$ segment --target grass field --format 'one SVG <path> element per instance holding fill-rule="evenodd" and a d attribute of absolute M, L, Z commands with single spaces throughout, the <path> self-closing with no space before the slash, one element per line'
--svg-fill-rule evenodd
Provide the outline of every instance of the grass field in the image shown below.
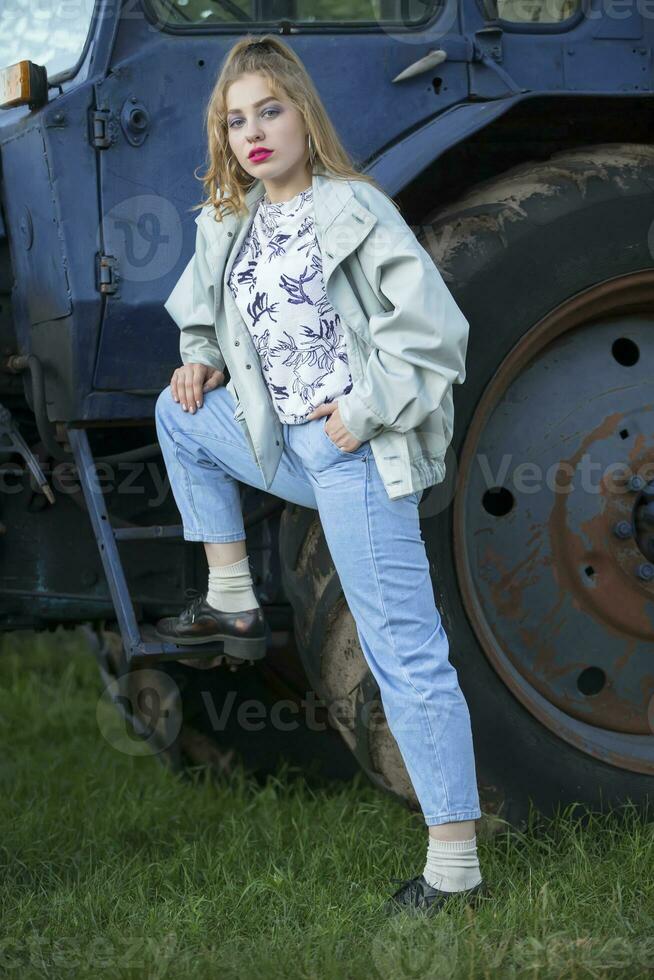
<path fill-rule="evenodd" d="M 385 918 L 380 905 L 395 887 L 391 877 L 410 878 L 424 866 L 426 835 L 421 819 L 356 775 L 355 782 L 308 785 L 283 763 L 263 788 L 240 768 L 216 781 L 197 769 L 189 782 L 173 775 L 150 756 L 130 756 L 117 751 L 100 733 L 95 710 L 103 684 L 78 632 L 4 637 L 0 659 L 0 725 L 2 732 L 0 855 L 2 871 L 0 919 L 0 977 L 222 977 L 390 978 L 509 977 L 554 978 L 651 977 L 654 973 L 654 827 L 626 806 L 620 815 L 593 816 L 585 827 L 573 806 L 550 821 L 532 820 L 524 833 L 508 828 L 489 835 L 484 820 L 478 822 L 479 861 L 495 897 L 476 912 L 462 906 L 432 919 Z"/>

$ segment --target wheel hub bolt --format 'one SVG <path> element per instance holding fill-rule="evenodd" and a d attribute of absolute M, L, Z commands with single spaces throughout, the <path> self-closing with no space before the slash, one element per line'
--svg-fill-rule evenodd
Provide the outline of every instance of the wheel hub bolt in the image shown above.
<path fill-rule="evenodd" d="M 613 531 L 616 536 L 621 539 L 627 539 L 631 537 L 633 532 L 631 522 L 624 520 L 617 522 L 614 526 Z"/>
<path fill-rule="evenodd" d="M 651 581 L 654 576 L 654 565 L 650 563 L 641 563 L 637 569 L 637 574 L 638 578 L 644 581 Z"/>

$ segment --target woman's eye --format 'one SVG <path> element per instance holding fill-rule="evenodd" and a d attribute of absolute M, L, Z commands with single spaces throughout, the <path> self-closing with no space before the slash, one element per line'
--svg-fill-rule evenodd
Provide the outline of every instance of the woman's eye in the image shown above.
<path fill-rule="evenodd" d="M 267 113 L 273 113 L 273 117 L 279 114 L 280 110 L 276 108 L 271 108 L 264 110 L 263 115 Z M 241 122 L 241 116 L 231 120 L 229 125 L 232 129 L 235 124 Z"/>

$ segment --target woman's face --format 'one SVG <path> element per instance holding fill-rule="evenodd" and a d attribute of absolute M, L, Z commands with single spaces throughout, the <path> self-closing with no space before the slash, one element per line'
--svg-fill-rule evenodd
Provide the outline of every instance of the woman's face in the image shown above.
<path fill-rule="evenodd" d="M 284 99 L 273 96 L 267 78 L 254 72 L 243 75 L 229 86 L 227 93 L 227 123 L 230 148 L 243 169 L 254 177 L 261 178 L 268 189 L 272 187 L 280 191 L 298 181 L 306 181 L 308 172 L 308 155 L 307 130 L 302 116 L 293 104 Z M 272 153 L 257 159 L 249 156 L 252 149 L 264 147 Z"/>

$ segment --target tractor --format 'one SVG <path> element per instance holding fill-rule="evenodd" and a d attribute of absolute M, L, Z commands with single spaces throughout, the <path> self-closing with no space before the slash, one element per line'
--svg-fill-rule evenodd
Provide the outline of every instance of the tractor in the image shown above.
<path fill-rule="evenodd" d="M 89 0 L 70 9 L 56 0 L 10 0 L 0 14 L 0 462 L 0 626 L 4 631 L 82 628 L 115 706 L 151 751 L 180 772 L 198 760 L 225 767 L 236 752 L 259 772 L 273 765 L 277 749 L 346 779 L 362 770 L 374 785 L 415 809 L 419 807 L 366 663 L 316 513 L 247 486 L 240 487 L 248 550 L 269 629 L 267 657 L 258 664 L 235 664 L 218 645 L 182 649 L 156 638 L 155 620 L 181 611 L 184 594 L 207 584 L 203 546 L 185 541 L 156 438 L 153 405 L 180 363 L 178 329 L 162 307 L 194 250 L 200 167 L 207 156 L 202 116 L 220 64 L 236 37 L 277 32 L 296 50 L 313 78 L 353 162 L 391 194 L 470 322 L 466 381 L 454 390 L 455 421 L 445 479 L 422 494 L 420 516 L 435 595 L 471 716 L 482 808 L 516 825 L 524 820 L 530 801 L 545 814 L 561 804 L 649 806 L 654 782 L 654 402 L 646 345 L 654 345 L 654 30 L 643 4 L 613 6 L 597 0 L 321 0 L 306 6 L 294 0 Z M 266 710 L 258 725 L 221 710 L 255 695 Z"/>

